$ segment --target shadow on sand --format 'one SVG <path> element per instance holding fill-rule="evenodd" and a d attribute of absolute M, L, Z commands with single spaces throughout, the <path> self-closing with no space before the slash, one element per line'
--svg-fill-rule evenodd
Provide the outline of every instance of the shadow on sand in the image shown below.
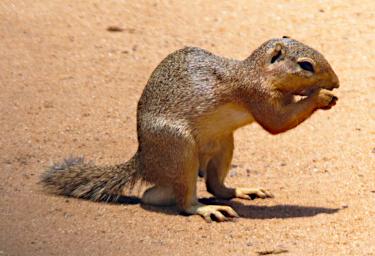
<path fill-rule="evenodd" d="M 311 206 L 291 205 L 257 206 L 259 205 L 245 205 L 238 201 L 232 200 L 231 201 L 225 200 L 220 200 L 213 198 L 203 198 L 199 200 L 201 203 L 215 205 L 227 205 L 233 208 L 242 218 L 259 219 L 272 219 L 276 218 L 283 219 L 290 218 L 307 217 L 311 217 L 315 216 L 319 214 L 333 214 L 339 211 L 340 208 L 315 207 Z M 120 196 L 117 200 L 111 203 L 118 204 L 140 204 L 143 209 L 151 211 L 158 212 L 165 214 L 173 215 L 180 214 L 175 207 L 159 207 L 141 204 L 140 198 L 136 197 Z"/>

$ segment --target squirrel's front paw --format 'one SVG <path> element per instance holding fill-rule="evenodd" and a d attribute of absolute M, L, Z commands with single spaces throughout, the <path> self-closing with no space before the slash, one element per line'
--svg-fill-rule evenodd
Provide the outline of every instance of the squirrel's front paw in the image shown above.
<path fill-rule="evenodd" d="M 316 96 L 317 107 L 320 109 L 328 110 L 329 109 L 335 105 L 338 99 L 337 97 L 327 90 L 322 89 L 322 90 L 319 91 Z"/>

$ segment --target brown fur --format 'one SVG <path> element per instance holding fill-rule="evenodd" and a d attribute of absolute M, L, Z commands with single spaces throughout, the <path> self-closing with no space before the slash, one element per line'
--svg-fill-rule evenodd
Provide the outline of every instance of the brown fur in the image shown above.
<path fill-rule="evenodd" d="M 121 194 L 123 188 L 137 180 L 141 179 L 156 185 L 144 193 L 143 202 L 158 205 L 175 203 L 187 213 L 199 214 L 208 219 L 208 214 L 213 214 L 220 220 L 225 220 L 218 211 L 231 211 L 226 208 L 205 208 L 198 203 L 196 197 L 196 180 L 199 169 L 206 173 L 207 189 L 216 196 L 224 198 L 240 197 L 244 198 L 253 193 L 263 198 L 271 195 L 263 190 L 227 188 L 224 183 L 233 154 L 233 132 L 238 128 L 255 121 L 271 133 L 275 134 L 289 130 L 305 120 L 317 109 L 329 109 L 338 100 L 324 88 L 330 90 L 339 86 L 338 78 L 324 57 L 317 51 L 295 40 L 287 38 L 269 40 L 263 44 L 246 59 L 241 61 L 222 58 L 202 49 L 189 47 L 176 51 L 165 58 L 153 72 L 138 103 L 137 116 L 137 129 L 139 146 L 136 155 L 127 163 L 112 167 L 102 167 L 78 165 L 57 171 L 50 169 L 44 177 L 43 182 L 57 193 L 96 200 L 107 194 Z M 314 72 L 304 70 L 301 66 L 301 61 L 308 61 L 313 66 Z M 295 102 L 294 95 L 305 95 L 304 99 Z"/>

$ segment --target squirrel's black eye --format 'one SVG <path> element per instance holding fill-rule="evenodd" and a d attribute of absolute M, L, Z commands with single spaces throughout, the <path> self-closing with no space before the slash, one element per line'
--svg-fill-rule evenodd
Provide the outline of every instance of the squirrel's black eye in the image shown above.
<path fill-rule="evenodd" d="M 307 71 L 309 71 L 313 73 L 314 73 L 314 68 L 312 64 L 310 62 L 306 61 L 302 61 L 298 62 L 299 66 L 303 69 Z"/>
<path fill-rule="evenodd" d="M 276 55 L 273 56 L 271 60 L 271 63 L 273 63 L 280 59 L 282 55 L 282 54 L 281 50 L 277 52 Z"/>

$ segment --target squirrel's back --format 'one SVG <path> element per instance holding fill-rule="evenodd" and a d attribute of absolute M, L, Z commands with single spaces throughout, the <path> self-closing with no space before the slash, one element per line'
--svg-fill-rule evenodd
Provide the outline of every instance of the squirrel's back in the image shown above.
<path fill-rule="evenodd" d="M 151 75 L 145 87 L 138 104 L 138 118 L 146 114 L 173 117 L 182 115 L 187 118 L 190 116 L 198 115 L 210 108 L 215 107 L 215 103 L 219 101 L 223 97 L 223 93 L 217 93 L 221 85 L 224 85 L 230 79 L 229 73 L 239 61 L 232 60 L 217 56 L 203 49 L 192 47 L 186 47 L 170 54 L 158 65 Z"/>

